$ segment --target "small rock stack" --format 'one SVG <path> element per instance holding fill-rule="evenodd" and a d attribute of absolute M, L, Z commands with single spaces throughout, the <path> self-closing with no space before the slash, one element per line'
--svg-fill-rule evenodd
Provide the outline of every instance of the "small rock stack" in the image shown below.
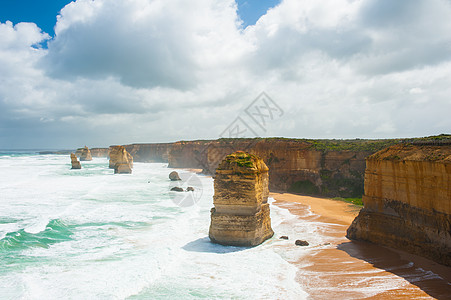
<path fill-rule="evenodd" d="M 80 151 L 80 161 L 90 161 L 92 160 L 92 156 L 90 151 L 88 147 L 86 146 L 83 148 L 79 149 Z"/>
<path fill-rule="evenodd" d="M 72 166 L 71 169 L 81 169 L 81 164 L 78 160 L 75 154 L 73 153 L 71 153 L 71 162 Z"/>
<path fill-rule="evenodd" d="M 250 154 L 240 151 L 229 155 L 222 161 L 217 169 L 214 184 L 215 193 L 214 196 L 214 208 L 211 209 L 211 222 L 209 234 L 211 241 L 217 243 L 225 245 L 242 246 L 256 246 L 274 235 L 271 225 L 269 204 L 267 202 L 269 192 L 268 185 L 269 181 L 268 168 L 262 159 Z"/>
<path fill-rule="evenodd" d="M 110 152 L 109 157 L 110 155 L 109 164 L 109 168 L 113 168 L 115 174 L 128 174 L 132 173 L 133 163 L 133 159 L 132 157 L 126 150 L 123 146 L 111 146 L 110 148 Z"/>

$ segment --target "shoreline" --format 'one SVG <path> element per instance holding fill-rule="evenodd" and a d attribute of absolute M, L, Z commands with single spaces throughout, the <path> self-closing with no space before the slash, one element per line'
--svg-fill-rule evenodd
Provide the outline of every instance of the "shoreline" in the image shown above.
<path fill-rule="evenodd" d="M 350 299 L 385 299 L 389 298 L 404 299 L 446 299 L 449 295 L 451 288 L 451 268 L 436 263 L 427 259 L 398 250 L 369 243 L 349 240 L 345 237 L 347 229 L 357 215 L 361 208 L 353 204 L 338 200 L 297 195 L 286 193 L 270 193 L 270 197 L 275 198 L 273 204 L 287 209 L 299 219 L 315 222 L 319 222 L 332 225 L 325 234 L 333 242 L 325 248 L 317 248 L 311 247 L 299 260 L 289 262 L 297 266 L 296 280 L 313 299 L 323 299 L 329 297 L 336 297 Z"/>

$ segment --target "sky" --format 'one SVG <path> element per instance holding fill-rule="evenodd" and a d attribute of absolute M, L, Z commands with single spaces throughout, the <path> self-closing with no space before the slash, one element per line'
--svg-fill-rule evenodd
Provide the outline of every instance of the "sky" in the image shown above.
<path fill-rule="evenodd" d="M 61 0 L 1 0 L 0 5 L 0 149 L 35 148 L 73 148 L 86 145 L 93 147 L 120 144 L 218 138 L 240 132 L 247 136 L 278 136 L 302 138 L 385 138 L 425 136 L 451 132 L 451 0 L 302 0 L 260 1 L 206 0 L 79 0 L 70 2 Z"/>

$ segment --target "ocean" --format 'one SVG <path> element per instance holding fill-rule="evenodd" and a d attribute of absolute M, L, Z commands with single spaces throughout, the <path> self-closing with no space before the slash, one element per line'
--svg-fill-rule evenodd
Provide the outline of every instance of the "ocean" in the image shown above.
<path fill-rule="evenodd" d="M 258 247 L 250 248 L 228 247 L 210 243 L 208 236 L 213 192 L 213 178 L 178 170 L 181 177 L 196 189 L 190 198 L 180 200 L 181 196 L 169 191 L 171 186 L 168 175 L 172 170 L 163 163 L 134 163 L 133 174 L 114 175 L 106 158 L 96 158 L 88 162 L 82 162 L 82 170 L 71 170 L 69 155 L 38 155 L 31 152 L 10 152 L 2 151 L 0 158 L 0 299 L 195 299 L 199 298 L 216 299 L 304 299 L 308 296 L 296 281 L 296 267 L 287 261 L 287 256 L 294 260 L 294 244 L 291 250 L 276 246 L 287 242 L 278 239 L 278 235 L 293 234 L 294 229 L 281 221 L 296 218 L 286 209 L 271 205 L 271 216 L 275 236 Z M 322 242 L 316 237 L 316 243 Z"/>
<path fill-rule="evenodd" d="M 0 152 L 0 299 L 302 299 L 327 299 L 334 297 L 349 299 L 375 298 L 418 299 L 446 299 L 451 293 L 451 283 L 427 268 L 430 263 L 417 265 L 393 250 L 370 244 L 350 243 L 344 236 L 347 225 L 325 220 L 301 205 L 269 199 L 274 237 L 254 248 L 228 247 L 211 243 L 208 237 L 210 210 L 213 206 L 213 178 L 195 174 L 187 170 L 178 170 L 183 183 L 169 181 L 168 174 L 173 170 L 163 163 L 134 163 L 133 174 L 113 174 L 106 158 L 96 158 L 88 162 L 82 162 L 82 170 L 71 170 L 70 155 L 39 155 L 28 151 Z M 178 183 L 185 189 L 190 185 L 195 192 L 176 193 L 169 190 Z M 307 247 L 294 246 L 294 239 L 304 239 L 311 244 Z M 289 236 L 289 240 L 279 239 L 283 235 Z"/>

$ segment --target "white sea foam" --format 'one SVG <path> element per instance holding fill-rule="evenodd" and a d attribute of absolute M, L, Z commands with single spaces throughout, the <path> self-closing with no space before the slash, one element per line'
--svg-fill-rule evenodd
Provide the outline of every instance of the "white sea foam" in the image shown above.
<path fill-rule="evenodd" d="M 30 235 L 10 249 L 0 253 L 2 260 L 13 267 L 0 267 L 0 294 L 13 298 L 39 299 L 78 298 L 113 298 L 121 299 L 133 296 L 139 298 L 166 298 L 172 295 L 176 298 L 269 298 L 302 299 L 307 296 L 295 279 L 296 267 L 286 261 L 273 246 L 279 242 L 276 237 L 255 248 L 226 247 L 210 243 L 208 233 L 213 192 L 213 180 L 206 176 L 198 176 L 202 190 L 201 198 L 194 206 L 180 207 L 172 201 L 169 191 L 168 169 L 166 164 L 150 164 L 136 163 L 131 175 L 113 175 L 113 171 L 107 168 L 107 159 L 95 158 L 90 162 L 82 162 L 83 168 L 79 170 L 70 170 L 70 160 L 68 156 L 44 156 L 24 156 L 0 160 L 0 167 L 11 171 L 0 173 L 0 218 L 11 220 L 0 224 L 1 237 L 21 229 Z M 283 232 L 284 221 L 295 218 L 287 210 L 273 206 L 271 213 L 275 232 Z M 182 177 L 191 176 L 189 172 L 179 170 Z"/>

